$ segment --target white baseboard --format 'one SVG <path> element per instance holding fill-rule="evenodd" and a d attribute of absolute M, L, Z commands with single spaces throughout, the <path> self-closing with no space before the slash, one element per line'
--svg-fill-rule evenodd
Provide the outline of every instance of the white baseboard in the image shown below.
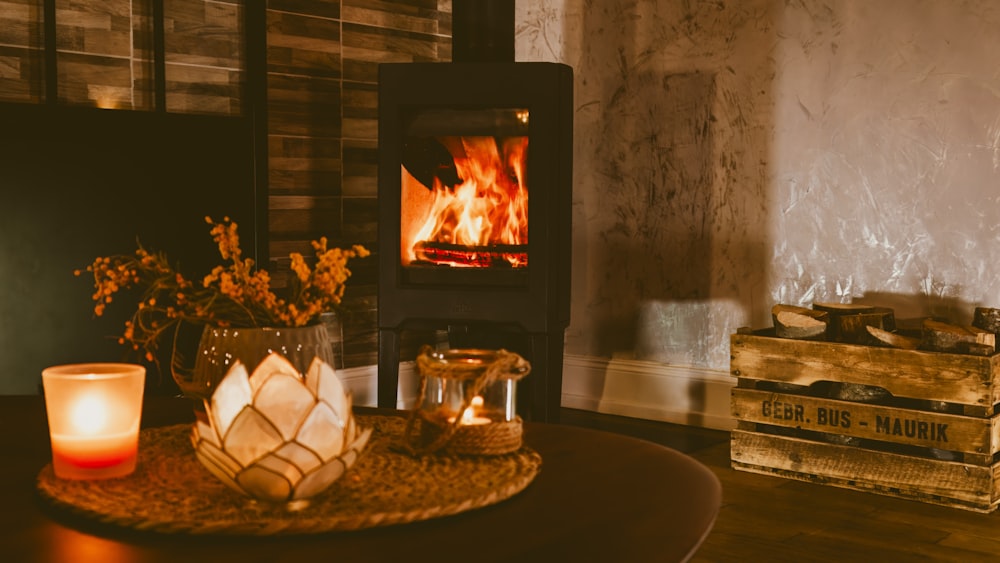
<path fill-rule="evenodd" d="M 691 366 L 678 366 L 638 360 L 597 358 L 584 356 L 565 355 L 561 404 L 565 407 L 636 418 L 724 430 L 732 430 L 736 424 L 731 416 L 730 395 L 735 382 L 727 372 Z M 345 369 L 339 373 L 344 384 L 353 394 L 354 404 L 373 407 L 377 402 L 377 365 Z M 409 408 L 417 396 L 417 377 L 412 361 L 400 364 L 397 408 Z"/>
<path fill-rule="evenodd" d="M 361 406 L 377 406 L 377 378 L 378 370 L 376 365 L 369 365 L 344 369 L 337 372 L 346 388 L 352 393 L 353 404 Z M 399 369 L 399 386 L 397 394 L 397 408 L 408 409 L 417 396 L 416 389 L 417 378 L 413 362 L 401 362 Z"/>
<path fill-rule="evenodd" d="M 563 406 L 609 414 L 731 431 L 736 425 L 731 415 L 731 390 L 736 383 L 727 372 L 691 366 L 678 366 L 646 361 L 614 358 L 610 359 L 579 356 L 568 356 L 564 359 Z"/>

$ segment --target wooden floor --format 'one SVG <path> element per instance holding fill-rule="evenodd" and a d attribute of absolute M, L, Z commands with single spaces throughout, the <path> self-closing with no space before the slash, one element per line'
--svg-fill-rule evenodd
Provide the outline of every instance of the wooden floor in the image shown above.
<path fill-rule="evenodd" d="M 723 489 L 723 505 L 713 530 L 692 561 L 697 562 L 869 562 L 892 563 L 910 561 L 1000 562 L 1000 512 L 983 514 L 850 490 L 733 470 L 730 465 L 728 432 L 711 430 L 601 414 L 563 408 L 560 422 L 627 434 L 656 442 L 689 454 L 709 467 L 720 479 Z"/>

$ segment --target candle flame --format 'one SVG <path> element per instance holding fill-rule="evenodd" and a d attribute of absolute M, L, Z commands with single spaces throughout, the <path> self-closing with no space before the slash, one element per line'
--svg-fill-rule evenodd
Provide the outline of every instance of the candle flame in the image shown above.
<path fill-rule="evenodd" d="M 461 419 L 461 424 L 473 424 L 473 419 L 484 403 L 484 401 L 482 397 L 478 395 L 472 398 L 470 406 L 464 410 Z"/>
<path fill-rule="evenodd" d="M 73 406 L 70 415 L 73 425 L 80 433 L 88 435 L 95 435 L 104 430 L 108 422 L 107 406 L 100 396 L 88 395 L 79 399 Z"/>

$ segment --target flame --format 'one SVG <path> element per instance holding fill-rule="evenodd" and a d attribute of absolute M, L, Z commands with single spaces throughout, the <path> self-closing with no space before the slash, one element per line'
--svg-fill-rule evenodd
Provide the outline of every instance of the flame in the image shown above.
<path fill-rule="evenodd" d="M 476 394 L 472 399 L 469 406 L 463 412 L 460 419 L 459 424 L 466 425 L 476 425 L 487 424 L 492 421 L 484 416 L 480 416 L 480 412 L 484 404 L 484 398 Z"/>
<path fill-rule="evenodd" d="M 477 395 L 472 398 L 470 406 L 463 411 L 461 419 L 461 424 L 472 424 L 472 422 L 477 413 L 477 411 L 481 409 L 484 403 L 484 399 L 480 396 Z"/>
<path fill-rule="evenodd" d="M 433 186 L 414 187 L 409 190 L 411 202 L 415 207 L 425 210 L 422 217 L 413 219 L 409 229 L 404 218 L 401 240 L 404 265 L 419 259 L 415 247 L 432 242 L 444 248 L 434 261 L 459 266 L 489 266 L 498 256 L 514 267 L 526 267 L 528 254 L 521 252 L 494 251 L 490 248 L 528 245 L 528 196 L 526 172 L 528 137 L 521 136 L 498 139 L 493 137 L 465 136 L 439 139 L 454 157 L 454 165 L 460 183 L 454 186 L 443 183 L 440 177 L 434 177 Z M 462 253 L 462 260 L 449 260 L 448 255 Z M 409 182 L 422 186 L 416 179 L 407 174 Z M 413 203 L 413 198 L 423 201 Z"/>
<path fill-rule="evenodd" d="M 70 417 L 74 429 L 81 434 L 91 436 L 101 433 L 108 424 L 108 404 L 100 395 L 90 394 L 80 397 L 71 408 Z"/>

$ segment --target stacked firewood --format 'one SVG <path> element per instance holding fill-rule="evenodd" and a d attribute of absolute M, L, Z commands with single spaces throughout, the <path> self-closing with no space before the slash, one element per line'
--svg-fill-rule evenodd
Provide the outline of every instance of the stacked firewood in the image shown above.
<path fill-rule="evenodd" d="M 773 305 L 772 314 L 776 336 L 783 338 L 815 340 L 889 347 L 911 350 L 923 350 L 986 356 L 995 354 L 997 335 L 1000 331 L 1000 308 L 976 307 L 972 325 L 956 324 L 945 319 L 931 317 L 897 321 L 893 309 L 870 305 L 816 302 L 811 308 L 785 304 Z"/>

